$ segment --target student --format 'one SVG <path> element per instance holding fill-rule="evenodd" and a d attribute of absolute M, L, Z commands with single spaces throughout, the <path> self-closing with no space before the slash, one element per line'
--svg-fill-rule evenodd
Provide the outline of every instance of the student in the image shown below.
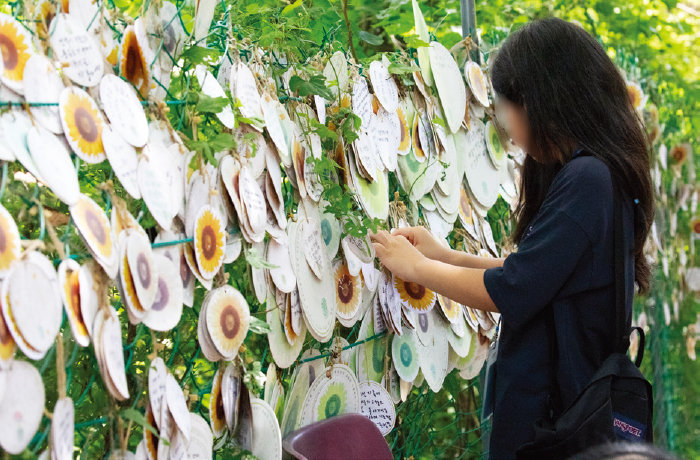
<path fill-rule="evenodd" d="M 649 170 L 649 145 L 639 116 L 633 108 L 626 89 L 626 83 L 602 46 L 579 26 L 556 18 L 533 21 L 509 36 L 498 51 L 491 72 L 498 117 L 512 141 L 527 153 L 523 166 L 520 201 L 515 214 L 517 225 L 512 236 L 519 249 L 503 259 L 484 258 L 444 248 L 424 227 L 411 227 L 370 235 L 378 257 L 385 267 L 404 280 L 416 282 L 466 306 L 502 314 L 495 378 L 493 423 L 490 441 L 490 459 L 514 458 L 517 447 L 534 438 L 533 423 L 551 413 L 558 415 L 572 402 L 612 350 L 615 320 L 613 257 L 613 182 L 619 186 L 624 226 L 627 327 L 631 320 L 634 282 L 642 293 L 649 289 L 650 270 L 642 250 L 653 218 L 652 187 Z M 553 308 L 559 365 L 555 369 L 550 354 L 547 324 Z"/>

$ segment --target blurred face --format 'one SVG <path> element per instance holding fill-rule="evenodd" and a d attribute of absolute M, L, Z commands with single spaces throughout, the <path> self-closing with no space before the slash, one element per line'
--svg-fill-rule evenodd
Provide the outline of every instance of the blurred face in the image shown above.
<path fill-rule="evenodd" d="M 511 102 L 504 98 L 496 98 L 495 106 L 496 115 L 500 124 L 502 125 L 510 139 L 519 147 L 527 153 L 527 146 L 529 143 L 529 126 L 526 109 Z"/>

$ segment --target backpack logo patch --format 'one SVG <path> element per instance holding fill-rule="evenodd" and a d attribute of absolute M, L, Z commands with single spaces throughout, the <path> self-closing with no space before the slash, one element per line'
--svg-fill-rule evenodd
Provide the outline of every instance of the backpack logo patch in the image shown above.
<path fill-rule="evenodd" d="M 646 427 L 644 423 L 626 417 L 618 413 L 614 412 L 613 415 L 613 425 L 614 431 L 618 438 L 622 438 L 631 441 L 643 441 Z"/>

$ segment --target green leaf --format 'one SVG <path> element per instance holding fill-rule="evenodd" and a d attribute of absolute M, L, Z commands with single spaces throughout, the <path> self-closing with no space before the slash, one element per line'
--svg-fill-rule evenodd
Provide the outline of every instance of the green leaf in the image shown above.
<path fill-rule="evenodd" d="M 388 68 L 388 71 L 392 74 L 406 74 L 411 73 L 415 71 L 420 71 L 419 67 L 412 63 L 409 65 L 398 63 L 391 63 Z"/>
<path fill-rule="evenodd" d="M 208 142 L 209 147 L 215 152 L 219 152 L 224 150 L 228 150 L 234 148 L 236 144 L 234 137 L 228 133 L 219 133 L 212 138 Z"/>
<path fill-rule="evenodd" d="M 281 14 L 283 15 L 287 14 L 291 12 L 297 8 L 302 5 L 302 0 L 297 0 L 293 3 L 288 5 L 283 9 Z"/>
<path fill-rule="evenodd" d="M 383 37 L 373 34 L 364 30 L 360 30 L 358 35 L 360 39 L 366 42 L 371 45 L 376 46 L 381 45 L 384 41 Z"/>
<path fill-rule="evenodd" d="M 446 128 L 446 124 L 444 120 L 441 118 L 436 116 L 430 121 L 434 124 L 436 124 L 441 126 L 444 128 Z"/>
<path fill-rule="evenodd" d="M 249 325 L 249 330 L 256 334 L 263 335 L 269 333 L 271 329 L 268 323 L 256 317 L 251 315 Z"/>
<path fill-rule="evenodd" d="M 326 87 L 325 78 L 322 74 L 311 75 L 308 81 L 307 81 L 296 75 L 292 76 L 289 83 L 289 88 L 301 97 L 312 95 L 317 95 L 329 100 L 333 100 L 334 97 L 332 92 Z"/>
<path fill-rule="evenodd" d="M 270 263 L 263 259 L 263 258 L 253 246 L 249 249 L 245 250 L 245 256 L 246 260 L 252 268 L 256 268 L 261 269 L 261 268 L 272 269 L 278 268 L 278 266 Z"/>
<path fill-rule="evenodd" d="M 426 42 L 422 40 L 416 35 L 409 35 L 405 37 L 404 38 L 404 42 L 405 40 L 407 46 L 411 48 L 416 48 L 429 46 L 429 43 Z"/>
<path fill-rule="evenodd" d="M 222 111 L 225 106 L 229 104 L 230 101 L 225 97 L 211 97 L 203 93 L 199 93 L 196 108 L 197 111 L 207 113 L 218 113 Z"/>
<path fill-rule="evenodd" d="M 182 58 L 194 65 L 206 63 L 211 62 L 215 62 L 218 58 L 221 52 L 217 50 L 203 47 L 199 46 L 193 46 L 187 49 L 181 54 Z"/>
<path fill-rule="evenodd" d="M 167 445 L 169 445 L 168 440 L 160 436 L 156 428 L 151 425 L 147 420 L 144 414 L 137 410 L 133 408 L 127 408 L 120 412 L 121 417 L 132 421 L 140 425 L 155 435 L 163 442 Z"/>

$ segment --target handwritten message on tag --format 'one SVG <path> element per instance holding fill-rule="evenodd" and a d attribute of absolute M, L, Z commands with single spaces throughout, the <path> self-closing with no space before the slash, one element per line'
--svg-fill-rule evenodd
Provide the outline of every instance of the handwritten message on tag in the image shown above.
<path fill-rule="evenodd" d="M 361 121 L 361 129 L 367 129 L 370 121 L 370 115 L 372 114 L 371 95 L 370 95 L 367 83 L 364 79 L 360 78 L 353 86 L 352 99 L 352 108 L 354 113 L 360 117 Z"/>
<path fill-rule="evenodd" d="M 239 178 L 240 182 L 239 189 L 243 203 L 248 214 L 249 222 L 255 233 L 265 230 L 266 216 L 266 204 L 265 199 L 260 188 L 247 167 L 242 167 Z"/>
<path fill-rule="evenodd" d="M 317 278 L 321 279 L 323 266 L 322 253 L 323 249 L 322 244 L 320 229 L 319 225 L 315 225 L 309 221 L 303 223 L 303 247 L 307 262 L 312 271 Z"/>
<path fill-rule="evenodd" d="M 53 444 L 53 450 L 56 458 L 60 460 L 66 460 L 72 458 L 74 434 L 74 418 L 75 418 L 73 401 L 69 398 L 61 398 L 56 403 L 53 414 L 51 428 L 51 437 Z"/>
<path fill-rule="evenodd" d="M 53 30 L 50 41 L 56 58 L 62 65 L 64 73 L 74 82 L 80 85 L 91 87 L 98 84 L 103 74 L 103 61 L 96 44 L 90 35 L 80 27 L 79 23 L 66 14 L 58 14 L 50 26 Z"/>
<path fill-rule="evenodd" d="M 375 121 L 372 126 L 375 143 L 377 149 L 384 164 L 388 170 L 393 171 L 397 168 L 398 149 L 401 141 L 401 130 L 399 118 L 396 112 L 389 113 L 381 107 L 377 114 Z"/>
<path fill-rule="evenodd" d="M 389 393 L 379 384 L 375 382 L 368 382 L 360 384 L 360 405 L 361 413 L 368 418 L 375 424 L 382 434 L 386 436 L 393 428 L 395 424 L 396 415 L 393 401 Z"/>
<path fill-rule="evenodd" d="M 110 122 L 112 128 L 130 144 L 136 147 L 141 147 L 145 145 L 148 139 L 149 132 L 148 123 L 142 106 L 132 86 L 123 80 L 113 75 L 105 75 L 100 84 L 100 98 L 105 112 Z"/>
<path fill-rule="evenodd" d="M 376 95 L 383 107 L 390 112 L 394 112 L 398 107 L 398 90 L 394 81 L 384 64 L 379 61 L 373 61 L 370 65 L 370 78 Z"/>

